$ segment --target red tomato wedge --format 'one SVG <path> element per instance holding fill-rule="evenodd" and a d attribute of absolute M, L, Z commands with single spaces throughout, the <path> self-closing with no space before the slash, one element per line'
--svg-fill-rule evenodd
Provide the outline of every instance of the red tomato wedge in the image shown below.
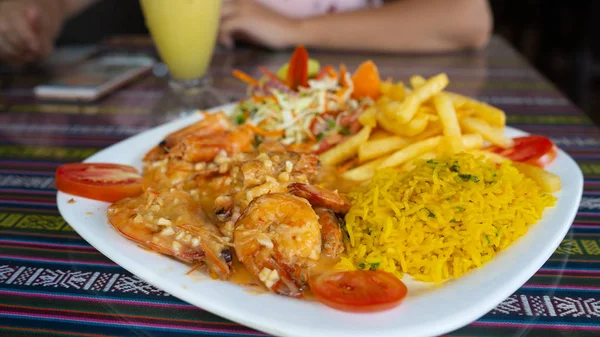
<path fill-rule="evenodd" d="M 290 59 L 288 70 L 286 78 L 286 83 L 288 87 L 292 90 L 296 91 L 299 86 L 306 87 L 308 86 L 308 59 L 309 61 L 308 53 L 304 46 L 300 45 L 295 49 Z"/>
<path fill-rule="evenodd" d="M 68 163 L 57 168 L 55 177 L 57 189 L 63 192 L 100 201 L 113 202 L 129 197 L 137 196 L 142 192 L 141 177 L 137 170 L 133 167 L 124 165 L 101 163 Z"/>
<path fill-rule="evenodd" d="M 310 283 L 311 289 L 314 295 L 324 304 L 339 310 L 353 312 L 370 312 L 381 311 L 393 308 L 400 304 L 407 294 L 407 289 L 403 282 L 390 273 L 381 271 L 358 270 L 354 271 L 327 273 L 316 276 Z"/>
<path fill-rule="evenodd" d="M 510 148 L 505 149 L 495 146 L 488 147 L 486 150 L 503 156 L 513 161 L 521 162 L 536 166 L 543 168 L 553 161 L 557 154 L 557 148 L 550 139 L 542 136 L 532 135 L 534 136 L 527 136 L 514 138 L 514 146 Z"/>

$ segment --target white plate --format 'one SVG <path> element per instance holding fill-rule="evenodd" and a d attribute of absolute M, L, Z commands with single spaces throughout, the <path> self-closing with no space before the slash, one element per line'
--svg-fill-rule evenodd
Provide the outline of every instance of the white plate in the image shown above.
<path fill-rule="evenodd" d="M 542 220 L 531 228 L 527 234 L 483 267 L 440 287 L 431 287 L 407 280 L 409 292 L 404 302 L 395 309 L 380 313 L 352 314 L 334 310 L 315 302 L 298 300 L 270 294 L 258 295 L 241 286 L 227 282 L 211 280 L 198 272 L 186 277 L 189 267 L 172 259 L 145 251 L 116 232 L 107 222 L 106 211 L 108 204 L 58 192 L 57 205 L 65 220 L 87 241 L 114 262 L 151 284 L 189 303 L 231 320 L 271 334 L 290 336 L 398 336 L 419 337 L 440 335 L 462 327 L 481 317 L 514 292 L 532 276 L 552 254 L 567 232 L 575 216 L 582 195 L 583 177 L 577 163 L 560 149 L 556 159 L 547 169 L 561 177 L 563 188 L 556 195 L 558 199 L 556 206 L 546 211 Z M 142 156 L 167 134 L 199 119 L 199 116 L 191 116 L 149 130 L 114 145 L 88 158 L 85 162 L 106 162 L 132 165 L 140 169 Z M 526 134 L 521 131 L 506 127 L 506 134 L 512 137 Z M 230 112 L 231 104 L 220 108 Z M 70 198 L 77 200 L 75 204 L 67 203 Z"/>

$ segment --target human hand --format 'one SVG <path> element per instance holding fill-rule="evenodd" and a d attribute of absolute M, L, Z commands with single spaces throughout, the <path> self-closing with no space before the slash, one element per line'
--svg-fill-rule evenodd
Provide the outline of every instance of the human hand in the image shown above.
<path fill-rule="evenodd" d="M 223 0 L 221 15 L 221 21 L 218 41 L 223 45 L 230 48 L 234 46 L 234 36 L 240 37 L 273 49 L 282 49 L 296 44 L 294 34 L 297 23 L 295 20 L 286 17 L 267 8 L 253 0 Z"/>
<path fill-rule="evenodd" d="M 52 52 L 55 38 L 59 32 L 65 17 L 63 11 L 62 0 L 6 0 L 0 2 L 0 60 L 7 63 L 17 65 L 33 62 L 47 56 Z"/>

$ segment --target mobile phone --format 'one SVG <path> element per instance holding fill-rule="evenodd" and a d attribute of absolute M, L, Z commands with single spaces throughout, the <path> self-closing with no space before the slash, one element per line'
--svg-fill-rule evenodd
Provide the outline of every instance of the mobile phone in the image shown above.
<path fill-rule="evenodd" d="M 44 99 L 51 99 L 75 101 L 93 101 L 103 96 L 143 74 L 150 71 L 156 62 L 155 58 L 145 55 L 106 54 L 96 56 L 77 65 L 73 69 L 62 74 L 44 84 L 35 87 L 34 92 L 37 97 Z"/>

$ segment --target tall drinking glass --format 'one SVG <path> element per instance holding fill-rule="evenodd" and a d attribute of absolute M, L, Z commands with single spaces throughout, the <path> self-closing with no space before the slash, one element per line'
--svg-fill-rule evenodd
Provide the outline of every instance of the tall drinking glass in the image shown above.
<path fill-rule="evenodd" d="M 146 24 L 162 60 L 168 68 L 169 76 L 169 89 L 154 108 L 153 115 L 163 121 L 169 120 L 187 115 L 196 110 L 210 108 L 224 103 L 217 91 L 212 86 L 212 82 L 207 73 L 215 45 L 220 19 L 221 0 L 140 0 Z"/>

